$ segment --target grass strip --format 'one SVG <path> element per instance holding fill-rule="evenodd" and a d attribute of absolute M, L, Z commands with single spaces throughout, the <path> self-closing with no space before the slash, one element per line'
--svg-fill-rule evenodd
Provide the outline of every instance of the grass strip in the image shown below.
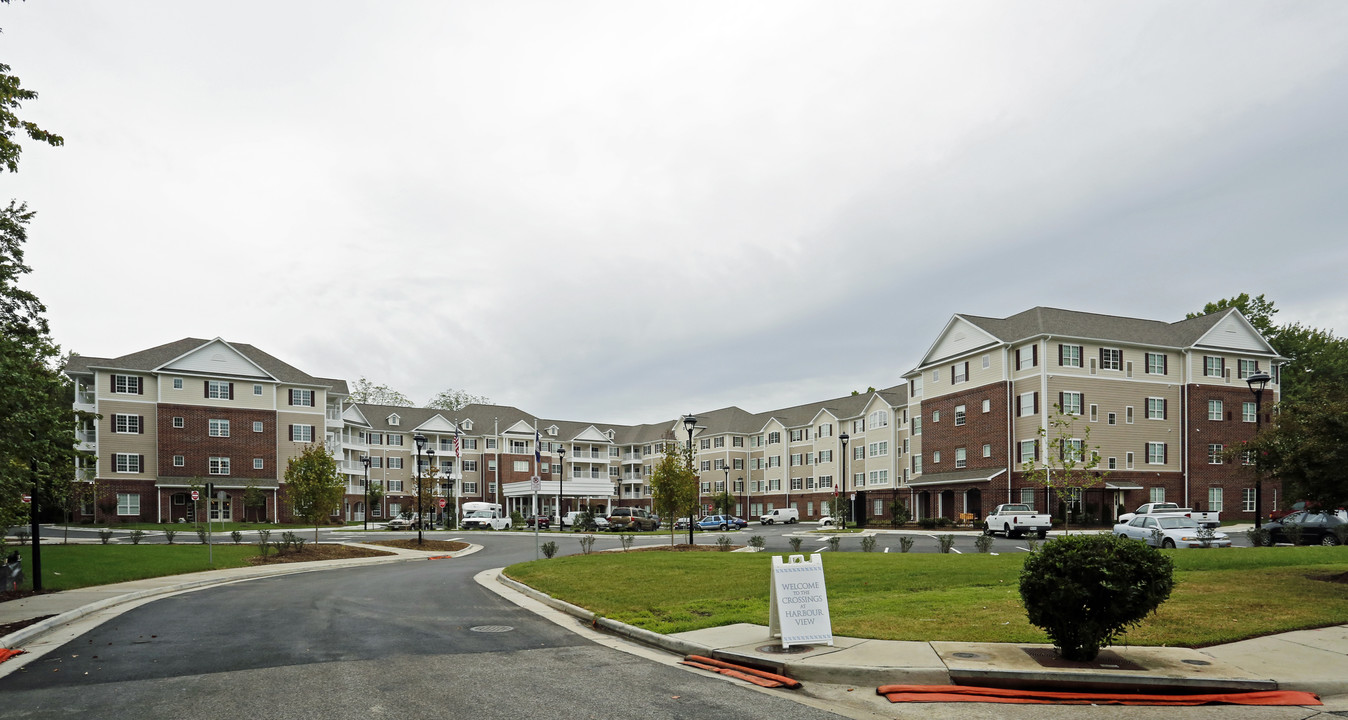
<path fill-rule="evenodd" d="M 258 555 L 257 545 L 216 544 L 213 549 L 214 564 L 208 563 L 208 548 L 202 544 L 179 545 L 44 545 L 41 552 L 42 568 L 42 582 L 44 590 L 63 590 L 216 569 L 248 566 L 247 558 Z M 22 557 L 26 580 L 23 587 L 32 587 L 31 546 L 17 547 Z"/>

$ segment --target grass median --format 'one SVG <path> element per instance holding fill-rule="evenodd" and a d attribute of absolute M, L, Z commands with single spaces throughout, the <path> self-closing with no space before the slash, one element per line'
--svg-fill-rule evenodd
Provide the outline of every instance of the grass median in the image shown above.
<path fill-rule="evenodd" d="M 1027 622 L 1017 581 L 1025 555 L 874 553 L 827 553 L 823 557 L 833 632 L 841 636 L 895 640 L 1042 643 L 1048 637 Z M 1125 638 L 1129 644 L 1199 647 L 1284 631 L 1348 623 L 1348 547 L 1309 547 L 1167 551 L 1175 561 L 1177 586 L 1169 601 Z M 742 622 L 768 624 L 770 557 L 769 553 L 689 553 L 635 552 L 568 556 L 507 567 L 507 576 L 608 618 L 665 634 Z"/>

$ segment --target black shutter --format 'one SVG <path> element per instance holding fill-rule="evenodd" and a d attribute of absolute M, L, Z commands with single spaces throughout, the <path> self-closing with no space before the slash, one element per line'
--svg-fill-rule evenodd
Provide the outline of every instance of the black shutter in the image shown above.
<path fill-rule="evenodd" d="M 1162 365 L 1163 373 L 1168 375 L 1168 354 L 1164 354 L 1162 357 Z"/>
<path fill-rule="evenodd" d="M 1023 348 L 1016 348 L 1016 365 L 1015 370 L 1019 370 L 1021 367 L 1021 356 Z"/>
<path fill-rule="evenodd" d="M 1060 390 L 1059 395 L 1058 409 L 1060 413 L 1064 412 L 1065 410 L 1064 404 L 1065 400 L 1064 395 L 1066 394 Z"/>
<path fill-rule="evenodd" d="M 137 395 L 143 395 L 143 378 L 137 376 L 136 381 Z"/>
<path fill-rule="evenodd" d="M 1058 346 L 1058 366 L 1063 366 L 1064 358 L 1064 347 L 1061 343 Z"/>
<path fill-rule="evenodd" d="M 1037 343 L 1031 346 L 1032 350 L 1032 367 L 1038 367 L 1038 345 Z"/>
<path fill-rule="evenodd" d="M 1163 463 L 1168 464 L 1168 443 L 1162 443 L 1163 453 Z"/>
<path fill-rule="evenodd" d="M 1033 411 L 1036 415 L 1040 413 L 1039 400 L 1039 394 L 1037 390 L 1033 394 L 1034 407 Z"/>
<path fill-rule="evenodd" d="M 1106 368 L 1105 358 L 1106 354 L 1106 350 L 1104 348 L 1100 348 L 1099 353 L 1099 368 L 1102 370 Z"/>
<path fill-rule="evenodd" d="M 969 362 L 965 360 L 964 365 L 964 374 L 966 381 L 969 379 Z"/>
<path fill-rule="evenodd" d="M 203 397 L 208 398 L 210 397 L 209 393 L 210 381 L 203 381 Z"/>
<path fill-rule="evenodd" d="M 138 470 L 141 474 L 146 472 L 145 465 L 145 456 L 142 454 L 138 454 Z"/>
<path fill-rule="evenodd" d="M 229 382 L 228 385 L 228 399 L 233 400 L 234 398 L 234 382 Z"/>
<path fill-rule="evenodd" d="M 116 391 L 116 375 L 113 373 L 110 377 L 110 392 L 115 393 Z"/>
<path fill-rule="evenodd" d="M 289 430 L 288 429 L 289 435 L 289 440 L 294 441 L 295 437 L 294 429 L 294 425 L 292 424 L 288 426 Z"/>
<path fill-rule="evenodd" d="M 1162 397 L 1162 420 L 1168 419 L 1168 399 Z"/>
<path fill-rule="evenodd" d="M 138 416 L 138 434 L 144 434 L 145 427 L 145 423 L 144 416 Z"/>

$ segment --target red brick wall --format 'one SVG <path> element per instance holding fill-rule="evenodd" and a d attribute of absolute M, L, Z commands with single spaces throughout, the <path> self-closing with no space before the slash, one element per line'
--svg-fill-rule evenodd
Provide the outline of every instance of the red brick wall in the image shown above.
<path fill-rule="evenodd" d="M 1254 401 L 1253 395 L 1243 383 L 1237 386 L 1234 382 L 1231 386 L 1219 385 L 1190 385 L 1187 389 L 1186 411 L 1189 419 L 1189 432 L 1186 452 L 1190 477 L 1190 505 L 1196 509 L 1209 510 L 1209 487 L 1223 487 L 1223 504 L 1221 510 L 1223 517 L 1252 520 L 1254 512 L 1243 512 L 1243 489 L 1254 488 L 1255 478 L 1251 467 L 1225 460 L 1219 465 L 1209 464 L 1209 445 L 1215 443 L 1231 449 L 1254 437 L 1257 424 L 1242 421 L 1242 403 Z M 1281 485 L 1270 479 L 1264 479 L 1264 514 L 1273 508 L 1274 491 Z M 1209 420 L 1208 410 L 1209 400 L 1221 400 L 1223 404 L 1223 420 Z M 1275 401 L 1274 393 L 1265 392 L 1263 423 L 1269 423 L 1269 409 Z"/>
<path fill-rule="evenodd" d="M 997 382 L 922 402 L 922 436 L 923 470 L 927 473 L 951 472 L 960 469 L 997 469 L 1006 467 L 1008 454 L 1007 439 L 1008 432 L 1007 383 Z M 965 468 L 955 468 L 955 451 L 959 446 L 967 449 L 967 463 Z M 966 409 L 966 423 L 962 426 L 955 425 L 955 408 L 963 404 Z M 982 457 L 983 444 L 991 444 L 991 457 Z M 990 412 L 981 412 L 984 398 L 990 401 Z M 932 463 L 933 452 L 941 452 L 941 463 Z M 940 411 L 940 422 L 931 422 L 934 411 Z"/>
<path fill-rule="evenodd" d="M 280 472 L 277 466 L 277 413 L 270 411 L 162 404 L 158 408 L 158 456 L 160 477 L 209 478 L 209 457 L 229 457 L 231 461 L 230 478 L 278 478 Z M 210 437 L 208 422 L 211 418 L 230 421 L 230 437 Z M 175 467 L 172 460 L 175 455 L 185 456 L 184 467 Z M 184 428 L 173 428 L 173 417 L 184 417 Z M 256 471 L 252 465 L 255 458 L 264 459 L 264 468 Z M 263 422 L 263 432 L 253 432 L 253 422 Z"/>

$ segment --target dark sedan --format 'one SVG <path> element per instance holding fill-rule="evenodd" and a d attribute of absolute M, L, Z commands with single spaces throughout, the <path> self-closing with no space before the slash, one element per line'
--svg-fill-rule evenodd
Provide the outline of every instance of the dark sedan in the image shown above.
<path fill-rule="evenodd" d="M 1332 546 L 1341 544 L 1348 526 L 1348 513 L 1342 510 L 1331 512 L 1311 512 L 1305 511 L 1295 512 L 1275 522 L 1268 523 L 1263 526 L 1269 533 L 1270 542 Z"/>
<path fill-rule="evenodd" d="M 535 515 L 527 518 L 525 522 L 526 526 L 533 528 L 536 524 L 539 529 L 549 529 L 551 524 L 551 519 L 549 516 L 541 515 Z"/>

